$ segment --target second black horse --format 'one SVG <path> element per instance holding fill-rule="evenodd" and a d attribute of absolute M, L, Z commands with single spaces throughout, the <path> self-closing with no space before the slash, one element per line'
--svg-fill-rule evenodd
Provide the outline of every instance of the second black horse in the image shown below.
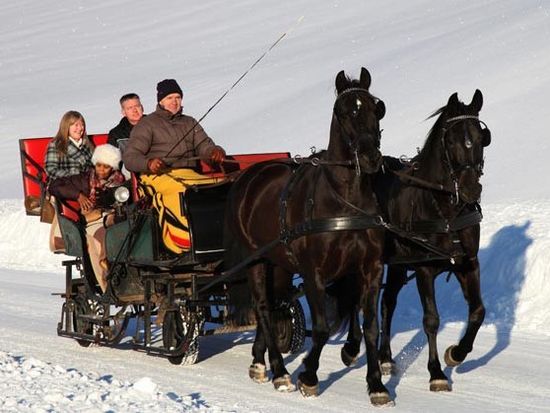
<path fill-rule="evenodd" d="M 375 190 L 388 227 L 384 258 L 388 265 L 387 280 L 381 303 L 381 340 L 379 352 L 381 369 L 387 375 L 395 368 L 390 346 L 391 324 L 399 292 L 408 280 L 407 270 L 415 271 L 416 282 L 424 313 L 423 325 L 429 344 L 428 369 L 430 373 L 430 391 L 451 391 L 451 384 L 442 370 L 437 349 L 437 334 L 440 323 L 435 297 L 435 280 L 438 275 L 447 271 L 455 274 L 468 305 L 468 322 L 466 330 L 458 345 L 452 345 L 445 352 L 445 361 L 448 366 L 455 366 L 461 363 L 472 350 L 476 335 L 484 319 L 485 311 L 480 290 L 480 267 L 478 259 L 481 213 L 479 202 L 482 187 L 479 183 L 484 164 L 484 148 L 490 144 L 491 138 L 490 132 L 478 116 L 483 104 L 482 93 L 476 89 L 471 103 L 467 105 L 459 101 L 456 93 L 451 96 L 446 105 L 435 112 L 432 117 L 438 116 L 419 155 L 404 163 L 395 158 L 384 157 L 385 168 L 377 176 Z M 348 294 L 344 282 L 332 288 L 340 303 L 340 312 L 351 315 L 350 330 L 347 341 L 342 350 L 342 360 L 349 366 L 359 352 L 360 332 L 357 322 L 356 300 Z"/>

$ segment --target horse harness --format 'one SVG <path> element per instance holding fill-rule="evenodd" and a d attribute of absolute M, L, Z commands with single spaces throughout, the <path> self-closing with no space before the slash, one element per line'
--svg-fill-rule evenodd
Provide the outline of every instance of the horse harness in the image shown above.
<path fill-rule="evenodd" d="M 483 168 L 484 164 L 483 160 L 477 163 L 463 163 L 457 167 L 453 167 L 446 143 L 445 137 L 449 129 L 455 125 L 465 120 L 470 119 L 476 120 L 487 129 L 487 125 L 475 115 L 460 115 L 446 120 L 447 126 L 442 128 L 441 144 L 444 151 L 445 158 L 444 162 L 448 167 L 450 176 L 454 186 L 451 188 L 442 184 L 432 182 L 395 170 L 390 171 L 403 180 L 407 180 L 425 188 L 448 193 L 454 196 L 454 203 L 457 204 L 459 199 L 458 190 L 458 178 L 457 173 L 469 169 L 474 169 L 479 176 L 483 175 Z M 465 146 L 469 148 L 472 144 L 470 139 L 466 138 Z M 414 161 L 411 166 L 414 170 L 416 167 Z"/>
<path fill-rule="evenodd" d="M 355 166 L 356 176 L 362 175 L 358 157 L 358 139 L 353 139 L 342 123 L 336 109 L 336 105 L 339 99 L 351 93 L 359 95 L 364 94 L 371 98 L 375 99 L 366 88 L 352 87 L 344 90 L 337 96 L 333 109 L 334 116 L 346 138 L 346 142 L 353 156 L 353 160 L 347 161 L 335 161 L 325 160 L 320 157 L 313 157 L 305 159 L 296 157 L 292 160 L 299 166 L 292 166 L 292 173 L 281 193 L 279 222 L 280 226 L 280 242 L 286 246 L 286 254 L 295 266 L 297 261 L 289 246 L 290 242 L 303 236 L 326 232 L 363 230 L 384 227 L 384 221 L 380 215 L 373 215 L 350 203 L 342 197 L 329 185 L 338 200 L 347 206 L 359 212 L 360 215 L 342 216 L 318 219 L 313 218 L 314 203 L 316 184 L 324 170 L 323 165 L 350 167 Z M 317 168 L 314 178 L 314 184 L 310 185 L 306 203 L 305 220 L 291 227 L 287 224 L 288 207 L 294 187 L 304 174 L 308 164 Z M 363 104 L 361 99 L 357 97 L 356 102 L 358 109 Z"/>
<path fill-rule="evenodd" d="M 350 151 L 353 155 L 353 161 L 347 161 L 355 165 L 355 169 L 357 177 L 361 174 L 361 170 L 358 156 L 359 144 L 359 139 L 353 139 L 350 134 L 346 129 L 345 125 L 341 121 L 336 109 L 336 105 L 339 99 L 346 95 L 351 93 L 360 94 L 366 94 L 369 98 L 373 99 L 375 103 L 379 101 L 367 89 L 359 87 L 352 87 L 344 90 L 337 96 L 333 108 L 333 113 L 336 120 L 340 126 L 340 128 L 345 136 L 347 137 L 346 142 L 348 144 Z M 362 100 L 357 97 L 356 99 L 356 103 L 358 110 L 362 105 Z M 375 136 L 380 143 L 381 135 L 381 131 L 379 130 Z"/>
<path fill-rule="evenodd" d="M 459 237 L 459 231 L 476 225 L 481 222 L 483 217 L 479 203 L 464 204 L 455 217 L 449 219 L 443 217 L 435 219 L 416 221 L 410 220 L 393 227 L 399 229 L 399 231 L 392 231 L 399 236 L 414 242 L 422 247 L 428 252 L 414 257 L 409 256 L 402 258 L 394 258 L 391 263 L 401 263 L 420 262 L 436 260 L 449 260 L 451 264 L 455 264 L 460 259 L 466 255 Z M 427 234 L 447 235 L 452 246 L 451 250 L 445 250 L 434 246 L 426 237 Z"/>
<path fill-rule="evenodd" d="M 482 220 L 481 206 L 477 203 L 473 204 L 473 208 L 466 208 L 467 204 L 451 219 L 443 218 L 419 221 L 409 221 L 395 225 L 385 221 L 381 215 L 373 215 L 354 205 L 341 196 L 334 190 L 332 191 L 337 199 L 343 204 L 358 212 L 360 214 L 318 219 L 313 219 L 314 200 L 317 183 L 324 169 L 322 165 L 331 165 L 330 161 L 325 161 L 314 158 L 313 162 L 302 162 L 288 165 L 292 168 L 292 173 L 281 193 L 280 202 L 279 225 L 280 229 L 279 242 L 285 246 L 287 256 L 292 263 L 297 266 L 297 260 L 290 248 L 290 242 L 304 236 L 326 232 L 366 230 L 366 229 L 383 228 L 398 236 L 409 240 L 428 251 L 424 258 L 449 260 L 453 265 L 464 253 L 461 248 L 451 252 L 445 250 L 434 245 L 427 240 L 424 234 L 449 234 L 453 245 L 460 245 L 457 233 L 462 229 L 479 224 Z M 288 220 L 288 207 L 296 184 L 303 176 L 308 165 L 318 167 L 315 173 L 314 184 L 310 185 L 306 200 L 305 212 L 306 220 L 289 227 Z M 428 189 L 440 189 L 432 185 Z"/>
<path fill-rule="evenodd" d="M 455 203 L 459 203 L 458 184 L 458 173 L 465 170 L 472 169 L 480 176 L 483 174 L 483 168 L 484 164 L 483 159 L 477 163 L 473 163 L 467 162 L 462 164 L 457 167 L 453 167 L 453 166 L 445 138 L 449 130 L 455 125 L 469 119 L 472 119 L 478 122 L 487 128 L 487 125 L 476 115 L 460 115 L 458 116 L 452 117 L 446 120 L 446 125 L 442 129 L 441 143 L 444 151 L 446 163 L 449 169 L 450 175 L 454 185 L 454 189 Z M 471 148 L 473 144 L 469 137 L 465 136 L 465 145 L 467 148 Z"/>
<path fill-rule="evenodd" d="M 212 286 L 221 282 L 231 277 L 282 243 L 285 247 L 285 252 L 289 260 L 295 267 L 299 268 L 297 259 L 290 248 L 290 242 L 304 236 L 326 232 L 366 230 L 366 229 L 383 228 L 400 237 L 407 239 L 428 251 L 432 259 L 440 259 L 449 260 L 454 264 L 456 257 L 432 244 L 421 235 L 417 235 L 414 231 L 420 233 L 444 233 L 455 232 L 470 226 L 480 223 L 482 218 L 481 209 L 477 203 L 476 211 L 460 215 L 451 221 L 443 220 L 420 221 L 401 228 L 387 222 L 379 215 L 371 215 L 360 208 L 350 203 L 334 191 L 340 201 L 353 209 L 357 210 L 362 215 L 343 216 L 319 219 L 313 219 L 314 197 L 317 185 L 311 185 L 307 196 L 306 213 L 307 219 L 291 227 L 288 226 L 287 219 L 288 207 L 293 190 L 308 166 L 317 167 L 315 181 L 317 182 L 322 172 L 322 165 L 346 166 L 350 167 L 354 162 L 334 162 L 317 158 L 295 158 L 291 160 L 282 160 L 276 161 L 292 168 L 292 173 L 281 193 L 279 221 L 280 229 L 279 237 L 260 247 L 237 265 L 219 274 L 215 280 L 200 288 L 199 292 L 205 291 Z M 407 279 L 414 279 L 415 273 Z"/>
<path fill-rule="evenodd" d="M 395 259 L 393 263 L 404 263 L 414 261 L 425 261 L 447 259 L 453 264 L 465 255 L 457 232 L 480 223 L 483 218 L 481 207 L 478 202 L 463 204 L 452 218 L 445 217 L 432 193 L 433 202 L 440 218 L 425 220 L 413 220 L 411 216 L 409 220 L 391 226 L 390 231 L 423 247 L 428 251 L 426 254 L 412 258 Z M 397 176 L 400 180 L 409 181 L 426 190 L 449 193 L 452 197 L 454 192 L 440 184 L 434 183 L 391 168 L 386 168 L 392 173 Z M 448 234 L 450 242 L 455 248 L 451 252 L 440 249 L 429 242 L 423 234 Z M 415 170 L 416 165 L 412 163 L 410 169 Z M 454 205 L 458 205 L 458 201 L 451 200 Z M 451 118 L 450 122 L 456 122 L 456 118 Z M 453 177 L 456 189 L 456 181 Z"/>
<path fill-rule="evenodd" d="M 326 165 L 330 163 L 326 161 L 319 164 L 308 163 L 292 166 L 292 173 L 281 193 L 279 218 L 280 232 L 279 240 L 286 247 L 285 252 L 292 264 L 298 267 L 298 262 L 294 254 L 290 248 L 290 242 L 304 236 L 327 232 L 351 231 L 364 230 L 378 228 L 382 229 L 384 226 L 384 221 L 380 215 L 372 215 L 358 207 L 350 203 L 342 197 L 329 185 L 338 200 L 360 213 L 360 215 L 353 215 L 314 219 L 313 214 L 315 203 L 314 201 L 317 184 L 325 169 L 320 165 Z M 308 191 L 305 209 L 305 220 L 292 226 L 288 226 L 288 207 L 291 200 L 292 193 L 297 183 L 303 177 L 308 165 L 321 166 L 316 169 L 314 177 L 314 184 L 310 185 Z"/>

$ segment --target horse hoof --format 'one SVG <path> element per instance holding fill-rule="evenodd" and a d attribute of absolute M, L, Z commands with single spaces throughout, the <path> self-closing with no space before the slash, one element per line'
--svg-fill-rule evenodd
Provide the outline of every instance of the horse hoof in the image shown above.
<path fill-rule="evenodd" d="M 449 392 L 452 390 L 451 386 L 448 380 L 442 379 L 435 379 L 430 381 L 430 391 L 437 392 L 443 392 L 441 391 Z"/>
<path fill-rule="evenodd" d="M 260 384 L 265 383 L 269 381 L 269 379 L 265 365 L 258 363 L 253 363 L 249 368 L 249 377 L 255 382 Z"/>
<path fill-rule="evenodd" d="M 391 407 L 395 406 L 395 402 L 391 399 L 389 394 L 385 392 L 374 392 L 369 395 L 372 405 L 380 407 Z"/>
<path fill-rule="evenodd" d="M 292 392 L 296 390 L 296 387 L 292 382 L 291 378 L 289 374 L 286 374 L 281 377 L 275 378 L 273 380 L 273 384 L 276 390 L 280 392 Z"/>
<path fill-rule="evenodd" d="M 314 386 L 307 385 L 302 382 L 298 379 L 297 384 L 299 390 L 302 395 L 303 396 L 307 398 L 312 397 L 317 397 L 319 392 L 319 386 L 318 384 L 312 385 Z"/>
<path fill-rule="evenodd" d="M 452 357 L 452 350 L 458 346 L 456 345 L 450 345 L 446 350 L 444 356 L 444 360 L 447 366 L 450 367 L 455 367 L 461 364 L 461 362 L 456 360 Z"/>
<path fill-rule="evenodd" d="M 395 371 L 396 368 L 395 363 L 391 362 L 381 362 L 380 365 L 381 374 L 384 376 L 388 376 L 392 375 Z"/>
<path fill-rule="evenodd" d="M 341 350 L 341 359 L 345 366 L 349 367 L 353 365 L 354 365 L 357 360 L 357 355 L 355 356 L 350 355 L 343 347 Z"/>

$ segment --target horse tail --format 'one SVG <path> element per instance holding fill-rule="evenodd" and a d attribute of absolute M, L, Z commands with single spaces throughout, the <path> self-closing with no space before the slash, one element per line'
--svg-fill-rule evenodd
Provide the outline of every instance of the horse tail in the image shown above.
<path fill-rule="evenodd" d="M 253 312 L 253 305 L 251 293 L 248 282 L 246 268 L 243 269 L 232 275 L 227 283 L 228 304 L 227 309 L 228 313 L 227 318 L 228 323 L 237 326 L 247 325 L 255 323 L 255 316 Z M 242 262 L 247 256 L 247 252 L 239 240 L 234 225 L 233 219 L 234 215 L 230 209 L 234 203 L 231 198 L 231 191 L 228 199 L 224 223 L 223 237 L 224 253 L 224 267 L 225 271 L 229 270 Z"/>
<path fill-rule="evenodd" d="M 336 280 L 327 286 L 325 290 L 325 304 L 327 319 L 329 326 L 329 334 L 332 335 L 345 331 L 350 322 L 351 317 L 354 316 L 359 304 L 359 297 L 357 293 L 357 288 L 354 287 L 354 276 L 349 274 Z"/>

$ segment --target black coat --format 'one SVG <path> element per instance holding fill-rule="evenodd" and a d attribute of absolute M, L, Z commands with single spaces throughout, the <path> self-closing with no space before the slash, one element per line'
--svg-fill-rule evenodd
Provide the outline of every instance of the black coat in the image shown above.
<path fill-rule="evenodd" d="M 124 139 L 128 139 L 133 126 L 125 116 L 120 121 L 118 125 L 109 131 L 108 138 L 108 143 L 116 147 L 119 147 L 119 140 Z"/>

